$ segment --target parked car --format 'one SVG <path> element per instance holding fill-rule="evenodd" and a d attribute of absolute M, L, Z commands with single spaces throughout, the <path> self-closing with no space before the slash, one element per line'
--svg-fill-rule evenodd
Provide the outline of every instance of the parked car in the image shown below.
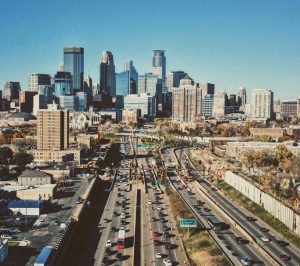
<path fill-rule="evenodd" d="M 107 247 L 111 247 L 112 245 L 112 241 L 111 240 L 107 240 L 105 246 Z"/>

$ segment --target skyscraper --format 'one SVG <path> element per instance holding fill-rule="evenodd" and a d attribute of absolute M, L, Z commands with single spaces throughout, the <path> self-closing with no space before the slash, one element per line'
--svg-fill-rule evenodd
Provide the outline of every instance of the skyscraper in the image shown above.
<path fill-rule="evenodd" d="M 37 92 L 38 90 L 40 85 L 51 85 L 51 76 L 47 74 L 31 73 L 29 73 L 28 76 L 28 90 L 31 91 Z"/>
<path fill-rule="evenodd" d="M 167 90 L 171 92 L 174 87 L 178 88 L 180 84 L 180 80 L 186 76 L 187 75 L 184 71 L 180 71 L 180 70 L 178 71 L 172 71 L 167 74 Z"/>
<path fill-rule="evenodd" d="M 179 88 L 174 88 L 172 95 L 172 120 L 176 122 L 186 122 L 190 123 L 195 121 L 195 119 L 201 115 L 201 90 L 187 74 L 183 79 L 181 79 Z"/>
<path fill-rule="evenodd" d="M 247 103 L 246 88 L 242 86 L 241 86 L 238 91 L 238 101 L 241 106 L 243 106 Z"/>
<path fill-rule="evenodd" d="M 138 92 L 138 73 L 133 65 L 133 61 L 131 60 L 127 60 L 129 61 L 125 61 L 124 65 L 124 69 L 125 71 L 129 71 L 129 77 L 130 81 L 129 84 L 130 88 L 129 93 L 132 94 L 137 94 Z"/>
<path fill-rule="evenodd" d="M 68 111 L 60 110 L 56 104 L 48 105 L 48 109 L 44 110 L 38 110 L 37 115 L 37 150 L 51 150 L 55 151 L 67 149 L 69 145 L 69 115 Z"/>
<path fill-rule="evenodd" d="M 152 73 L 157 74 L 162 81 L 162 83 L 163 89 L 166 85 L 166 58 L 164 54 L 166 52 L 163 50 L 153 50 L 154 54 L 152 60 Z"/>
<path fill-rule="evenodd" d="M 57 97 L 74 93 L 73 92 L 72 87 L 72 76 L 70 72 L 66 72 L 58 71 L 54 78 L 55 85 L 55 89 L 54 93 L 56 97 Z"/>
<path fill-rule="evenodd" d="M 113 58 L 113 54 L 109 51 L 104 51 L 102 54 L 100 66 L 100 92 L 103 96 L 104 95 L 116 96 L 116 84 L 115 67 Z"/>
<path fill-rule="evenodd" d="M 8 101 L 15 100 L 19 100 L 19 93 L 21 90 L 20 83 L 18 82 L 6 81 L 4 89 L 4 97 L 2 97 L 8 100 Z"/>
<path fill-rule="evenodd" d="M 273 93 L 271 90 L 265 89 L 254 89 L 252 93 L 252 98 L 251 119 L 255 121 L 260 121 L 264 122 L 269 119 L 273 119 Z"/>
<path fill-rule="evenodd" d="M 214 94 L 213 105 L 212 116 L 216 118 L 220 118 L 224 116 L 226 113 L 226 105 L 228 97 L 226 93 L 222 92 L 221 92 Z"/>
<path fill-rule="evenodd" d="M 84 65 L 84 48 L 80 47 L 68 47 L 64 48 L 64 71 L 66 72 L 70 72 L 72 76 L 72 80 L 73 88 L 74 92 L 83 90 L 83 85 Z"/>
<path fill-rule="evenodd" d="M 209 95 L 213 95 L 215 91 L 215 85 L 210 83 L 201 83 L 200 86 L 202 93 L 202 97 L 203 97 L 209 94 Z"/>

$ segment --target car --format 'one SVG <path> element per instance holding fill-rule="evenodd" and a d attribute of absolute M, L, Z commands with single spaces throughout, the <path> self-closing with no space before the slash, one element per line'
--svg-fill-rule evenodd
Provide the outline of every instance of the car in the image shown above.
<path fill-rule="evenodd" d="M 160 241 L 155 239 L 154 241 L 153 239 L 153 242 L 154 246 L 158 246 L 160 243 Z"/>
<path fill-rule="evenodd" d="M 210 209 L 205 207 L 202 209 L 206 212 L 210 212 L 212 210 Z"/>
<path fill-rule="evenodd" d="M 18 233 L 22 232 L 17 228 L 11 228 L 7 231 L 12 234 Z"/>
<path fill-rule="evenodd" d="M 120 205 L 119 201 L 116 201 L 116 204 L 114 205 L 119 206 Z"/>
<path fill-rule="evenodd" d="M 12 236 L 6 234 L 2 234 L 1 237 L 1 239 L 5 239 L 9 240 L 13 238 Z"/>
<path fill-rule="evenodd" d="M 148 200 L 148 204 L 151 205 L 152 203 L 152 201 L 150 200 Z"/>
<path fill-rule="evenodd" d="M 106 219 L 103 219 L 103 222 L 106 223 L 108 222 L 108 219 L 104 218 Z"/>
<path fill-rule="evenodd" d="M 116 258 L 118 261 L 122 260 L 122 256 L 123 257 L 122 253 L 118 252 L 116 256 Z"/>
<path fill-rule="evenodd" d="M 162 210 L 161 206 L 157 206 L 157 210 Z"/>
<path fill-rule="evenodd" d="M 153 221 L 157 221 L 157 218 L 153 217 L 150 219 Z"/>
<path fill-rule="evenodd" d="M 290 256 L 283 254 L 281 255 L 280 256 L 281 260 L 284 261 L 288 261 L 292 258 Z"/>
<path fill-rule="evenodd" d="M 121 225 L 120 230 L 125 230 L 125 228 L 126 227 L 122 226 Z"/>
<path fill-rule="evenodd" d="M 171 236 L 169 233 L 170 232 L 164 232 L 164 236 L 167 238 Z"/>
<path fill-rule="evenodd" d="M 108 256 L 104 256 L 102 262 L 104 265 L 108 265 L 109 260 Z"/>
<path fill-rule="evenodd" d="M 121 225 L 126 225 L 126 221 L 125 220 L 121 220 Z"/>
<path fill-rule="evenodd" d="M 247 216 L 247 220 L 251 222 L 258 220 L 257 219 L 253 217 L 249 216 Z"/>
<path fill-rule="evenodd" d="M 170 249 L 174 247 L 173 246 L 171 243 L 165 243 L 165 247 L 166 249 Z"/>
<path fill-rule="evenodd" d="M 265 236 L 262 236 L 260 237 L 262 241 L 266 242 L 270 242 L 271 240 L 269 237 L 264 235 Z"/>
<path fill-rule="evenodd" d="M 153 231 L 152 234 L 153 237 L 158 237 L 159 236 L 159 232 L 155 231 Z"/>
<path fill-rule="evenodd" d="M 114 217 L 118 216 L 118 212 L 114 211 L 113 214 Z"/>
<path fill-rule="evenodd" d="M 112 227 L 111 230 L 113 232 L 117 232 L 119 230 L 115 227 Z"/>
<path fill-rule="evenodd" d="M 110 247 L 106 247 L 105 250 L 105 254 L 109 255 L 111 251 Z"/>
<path fill-rule="evenodd" d="M 112 245 L 112 241 L 111 240 L 107 240 L 105 246 L 107 247 L 111 247 Z"/>
<path fill-rule="evenodd" d="M 159 252 L 158 251 L 155 255 L 156 258 L 162 258 L 162 254 Z"/>
<path fill-rule="evenodd" d="M 237 243 L 242 244 L 244 240 L 243 237 L 236 237 L 236 239 Z"/>
<path fill-rule="evenodd" d="M 59 225 L 61 223 L 57 220 L 55 220 L 54 223 L 55 225 Z"/>
<path fill-rule="evenodd" d="M 122 212 L 120 217 L 123 219 L 127 217 L 126 216 L 125 212 Z"/>
<path fill-rule="evenodd" d="M 270 231 L 266 228 L 262 227 L 261 226 L 260 231 L 265 233 Z"/>
<path fill-rule="evenodd" d="M 251 261 L 248 257 L 244 256 L 241 258 L 241 261 L 242 265 L 251 265 Z"/>
<path fill-rule="evenodd" d="M 290 244 L 282 240 L 277 240 L 276 243 L 280 246 L 287 246 Z"/>
<path fill-rule="evenodd" d="M 172 261 L 166 258 L 166 259 L 163 260 L 164 265 L 167 266 L 172 266 Z"/>
<path fill-rule="evenodd" d="M 165 225 L 164 224 L 163 229 L 164 231 L 168 231 L 169 229 L 169 227 Z"/>

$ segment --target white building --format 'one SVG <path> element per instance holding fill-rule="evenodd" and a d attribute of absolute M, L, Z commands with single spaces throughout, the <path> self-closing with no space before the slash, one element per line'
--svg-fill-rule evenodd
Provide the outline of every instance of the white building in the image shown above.
<path fill-rule="evenodd" d="M 273 119 L 273 93 L 271 90 L 265 89 L 254 89 L 252 93 L 252 100 L 251 117 L 252 121 L 260 121 L 264 122 L 269 119 Z"/>
<path fill-rule="evenodd" d="M 179 88 L 174 88 L 172 94 L 172 120 L 175 122 L 186 122 L 190 123 L 195 121 L 195 118 L 201 116 L 201 90 L 187 74 L 183 79 L 180 80 L 180 84 Z"/>
<path fill-rule="evenodd" d="M 226 104 L 226 95 L 227 97 L 226 93 L 222 92 L 219 92 L 214 95 L 213 105 L 212 116 L 216 118 L 219 118 L 223 117 L 226 113 L 226 108 L 225 110 Z"/>
<path fill-rule="evenodd" d="M 28 78 L 28 91 L 36 91 L 36 93 L 39 89 L 39 86 L 42 85 L 50 85 L 51 83 L 51 76 L 47 74 L 31 73 L 29 73 Z"/>
<path fill-rule="evenodd" d="M 142 117 L 147 116 L 154 117 L 156 114 L 156 97 L 146 93 L 141 93 L 139 94 L 130 94 L 124 97 L 124 109 L 140 109 L 141 111 L 141 115 Z"/>

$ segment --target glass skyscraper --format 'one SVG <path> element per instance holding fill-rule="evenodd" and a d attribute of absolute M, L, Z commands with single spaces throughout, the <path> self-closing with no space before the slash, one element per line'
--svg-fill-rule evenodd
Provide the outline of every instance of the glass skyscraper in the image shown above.
<path fill-rule="evenodd" d="M 103 95 L 116 96 L 116 82 L 115 67 L 112 53 L 109 51 L 104 51 L 102 54 L 100 66 L 100 93 Z"/>
<path fill-rule="evenodd" d="M 64 48 L 64 71 L 69 72 L 71 73 L 72 77 L 72 81 L 73 91 L 82 91 L 83 89 L 83 85 L 84 65 L 84 48 L 80 47 L 68 47 Z"/>
<path fill-rule="evenodd" d="M 116 95 L 121 96 L 128 96 L 126 95 L 130 94 L 130 72 L 128 71 L 122 71 L 124 72 L 117 73 L 116 76 Z"/>
<path fill-rule="evenodd" d="M 70 95 L 72 92 L 72 76 L 70 72 L 68 72 L 58 71 L 54 78 L 55 89 L 54 92 L 55 96 L 58 97 L 66 95 Z"/>
<path fill-rule="evenodd" d="M 152 72 L 155 74 L 159 75 L 159 78 L 162 79 L 162 84 L 164 88 L 166 85 L 166 58 L 164 54 L 166 52 L 163 50 L 153 50 L 154 54 L 152 60 Z"/>
<path fill-rule="evenodd" d="M 131 60 L 127 61 L 125 61 L 124 68 L 125 71 L 129 71 L 130 85 L 129 95 L 130 94 L 137 94 L 138 92 L 138 73 L 133 65 L 133 61 Z"/>

